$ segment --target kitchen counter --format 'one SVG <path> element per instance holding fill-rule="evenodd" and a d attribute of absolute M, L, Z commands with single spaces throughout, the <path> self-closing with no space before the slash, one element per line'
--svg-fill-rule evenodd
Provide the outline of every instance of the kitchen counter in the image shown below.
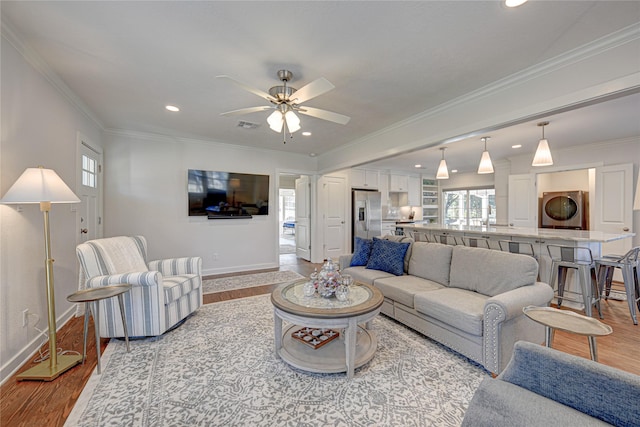
<path fill-rule="evenodd" d="M 605 233 L 600 231 L 586 230 L 572 230 L 540 228 L 532 228 L 501 226 L 473 226 L 451 225 L 421 224 L 408 224 L 401 227 L 408 230 L 435 232 L 457 232 L 472 235 L 501 236 L 553 240 L 560 240 L 580 242 L 585 242 L 606 243 L 614 241 L 633 237 L 636 233 Z"/>

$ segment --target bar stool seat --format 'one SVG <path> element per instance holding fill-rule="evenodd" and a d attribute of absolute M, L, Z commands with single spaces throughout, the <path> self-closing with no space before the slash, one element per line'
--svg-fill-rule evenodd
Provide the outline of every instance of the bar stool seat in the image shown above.
<path fill-rule="evenodd" d="M 638 324 L 636 312 L 636 306 L 640 310 L 640 247 L 635 247 L 624 255 L 606 255 L 601 258 L 595 260 L 598 277 L 598 285 L 605 295 L 605 299 L 609 298 L 615 268 L 619 268 L 622 273 L 627 301 L 634 326 Z"/>
<path fill-rule="evenodd" d="M 448 245 L 457 245 L 458 243 L 456 240 L 455 236 L 450 235 L 446 234 L 439 234 L 433 236 L 436 243 L 438 243 Z"/>
<path fill-rule="evenodd" d="M 97 361 L 97 373 L 101 374 L 100 350 L 99 317 L 99 306 L 98 301 L 117 296 L 119 301 L 119 306 L 124 329 L 127 352 L 130 351 L 128 330 L 126 320 L 123 298 L 123 294 L 127 292 L 131 289 L 131 285 L 127 284 L 118 284 L 85 289 L 75 292 L 67 297 L 68 302 L 85 303 L 85 312 L 83 334 L 83 356 L 82 360 L 83 364 L 86 358 L 86 354 L 88 330 L 89 312 L 93 316 L 96 341 Z"/>
<path fill-rule="evenodd" d="M 594 260 L 590 249 L 583 247 L 576 247 L 556 245 L 547 245 L 547 250 L 552 261 L 550 285 L 554 288 L 557 300 L 558 307 L 560 307 L 564 299 L 583 303 L 585 314 L 590 317 L 592 316 L 592 306 L 595 305 L 598 311 L 599 317 L 603 318 L 600 305 L 600 294 L 596 277 L 596 269 Z M 577 280 L 580 287 L 582 301 L 568 298 L 565 297 L 565 291 L 566 279 L 569 269 L 575 270 L 578 275 Z"/>

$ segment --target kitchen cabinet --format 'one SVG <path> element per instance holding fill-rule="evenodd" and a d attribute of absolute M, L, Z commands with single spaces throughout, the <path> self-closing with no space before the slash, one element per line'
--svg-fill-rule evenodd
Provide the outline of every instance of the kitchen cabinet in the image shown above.
<path fill-rule="evenodd" d="M 379 171 L 375 170 L 367 169 L 351 169 L 351 188 L 372 189 L 377 190 L 379 187 Z"/>
<path fill-rule="evenodd" d="M 383 213 L 385 212 L 384 210 L 385 206 L 387 209 L 390 205 L 389 196 L 389 175 L 385 173 L 381 173 L 379 176 L 379 186 L 378 188 L 381 194 L 381 205 L 383 208 Z"/>
<path fill-rule="evenodd" d="M 409 179 L 408 175 L 390 174 L 389 191 L 392 192 L 409 192 Z"/>
<path fill-rule="evenodd" d="M 393 234 L 395 233 L 396 225 L 395 221 L 383 221 L 382 224 L 381 231 L 381 235 L 386 235 Z"/>
<path fill-rule="evenodd" d="M 423 217 L 422 219 L 428 223 L 439 223 L 439 192 L 437 179 L 422 177 L 422 189 L 421 193 L 422 197 Z"/>
<path fill-rule="evenodd" d="M 421 206 L 420 196 L 421 190 L 420 184 L 421 182 L 419 177 L 409 176 L 408 179 L 408 205 L 413 206 Z"/>

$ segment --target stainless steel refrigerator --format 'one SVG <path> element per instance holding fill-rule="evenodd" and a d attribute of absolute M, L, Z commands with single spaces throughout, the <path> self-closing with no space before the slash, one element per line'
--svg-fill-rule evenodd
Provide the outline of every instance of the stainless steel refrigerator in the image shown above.
<path fill-rule="evenodd" d="M 355 237 L 370 239 L 381 235 L 382 220 L 381 203 L 381 193 L 377 191 L 353 190 L 352 195 L 352 251 L 354 247 Z"/>

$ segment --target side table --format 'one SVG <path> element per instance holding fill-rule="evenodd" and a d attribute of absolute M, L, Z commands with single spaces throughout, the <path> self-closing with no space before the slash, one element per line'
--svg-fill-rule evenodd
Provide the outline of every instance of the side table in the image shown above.
<path fill-rule="evenodd" d="M 546 347 L 551 347 L 554 331 L 556 329 L 588 337 L 591 359 L 597 362 L 597 357 L 596 336 L 606 336 L 613 332 L 611 327 L 594 318 L 586 316 L 567 310 L 561 310 L 550 307 L 527 306 L 522 309 L 526 316 L 538 323 L 544 325 L 546 330 L 545 343 Z"/>
<path fill-rule="evenodd" d="M 123 294 L 127 292 L 131 289 L 131 285 L 127 284 L 112 285 L 86 289 L 78 291 L 68 296 L 67 300 L 71 302 L 81 303 L 85 303 L 85 311 L 83 335 L 84 336 L 83 347 L 83 363 L 86 358 L 87 338 L 88 332 L 89 310 L 94 319 L 94 325 L 96 342 L 97 362 L 97 372 L 101 375 L 99 321 L 99 306 L 98 301 L 117 296 L 119 301 L 119 306 L 124 329 L 127 352 L 130 352 L 128 331 L 124 308 Z"/>

